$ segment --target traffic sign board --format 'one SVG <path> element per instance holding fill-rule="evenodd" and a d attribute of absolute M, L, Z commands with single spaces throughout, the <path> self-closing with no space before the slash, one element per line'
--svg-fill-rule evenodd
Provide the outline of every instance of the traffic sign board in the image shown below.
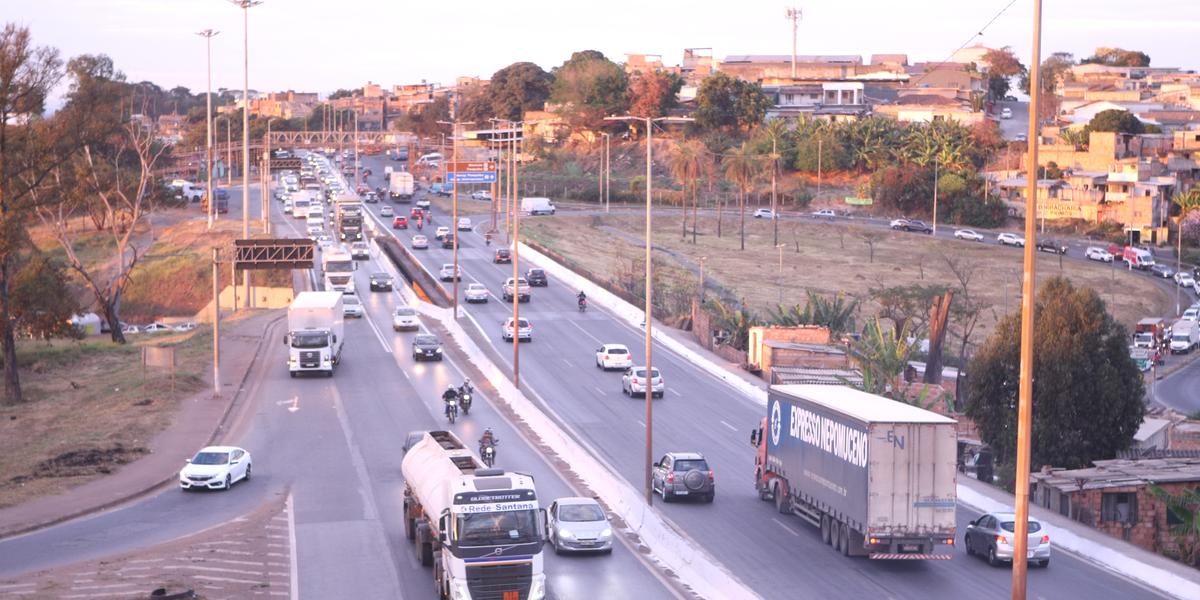
<path fill-rule="evenodd" d="M 495 161 L 481 162 L 452 162 L 447 164 L 447 172 L 472 173 L 495 171 L 496 167 Z"/>
<path fill-rule="evenodd" d="M 448 182 L 456 181 L 459 183 L 493 183 L 497 181 L 496 171 L 480 172 L 458 172 L 448 171 L 446 175 Z"/>

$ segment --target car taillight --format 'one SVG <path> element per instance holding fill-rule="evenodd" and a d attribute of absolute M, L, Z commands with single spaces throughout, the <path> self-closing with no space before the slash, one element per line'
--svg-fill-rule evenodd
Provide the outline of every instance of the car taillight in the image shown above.
<path fill-rule="evenodd" d="M 708 478 L 710 482 L 714 482 L 715 478 L 714 471 L 710 470 L 708 472 Z"/>
<path fill-rule="evenodd" d="M 610 356 L 606 354 L 605 354 L 602 359 L 606 361 L 610 359 Z"/>
<path fill-rule="evenodd" d="M 639 382 L 639 381 L 635 376 L 631 381 L 632 384 L 638 384 Z"/>
<path fill-rule="evenodd" d="M 666 477 L 666 481 L 669 483 L 673 483 L 675 478 L 674 473 L 669 471 Z"/>
<path fill-rule="evenodd" d="M 1041 539 L 1041 543 L 1044 544 L 1049 543 L 1050 539 L 1048 535 L 1043 535 Z"/>
<path fill-rule="evenodd" d="M 996 542 L 1002 544 L 1007 544 L 1008 542 L 1006 536 L 1005 536 L 999 535 L 1001 536 L 996 536 Z"/>

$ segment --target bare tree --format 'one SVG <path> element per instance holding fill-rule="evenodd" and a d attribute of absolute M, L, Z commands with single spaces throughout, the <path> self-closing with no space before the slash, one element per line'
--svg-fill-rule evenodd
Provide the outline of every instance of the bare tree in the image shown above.
<path fill-rule="evenodd" d="M 980 270 L 979 264 L 969 258 L 942 254 L 941 257 L 957 283 L 959 301 L 955 305 L 952 311 L 952 316 L 957 323 L 960 330 L 956 337 L 960 340 L 959 358 L 965 362 L 972 334 L 984 312 L 992 307 L 988 302 L 971 295 L 971 283 Z"/>
<path fill-rule="evenodd" d="M 876 245 L 882 241 L 886 236 L 883 232 L 875 229 L 866 228 L 859 231 L 858 235 L 868 247 L 869 251 L 869 263 L 873 263 L 873 258 Z"/>

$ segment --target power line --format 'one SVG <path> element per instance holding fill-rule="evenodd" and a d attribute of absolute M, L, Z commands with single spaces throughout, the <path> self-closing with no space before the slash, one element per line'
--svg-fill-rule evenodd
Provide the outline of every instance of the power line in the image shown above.
<path fill-rule="evenodd" d="M 984 31 L 988 28 L 1010 8 L 1018 0 L 1009 0 L 1011 1 L 998 12 L 982 27 L 974 34 L 969 37 L 964 43 L 950 53 L 947 58 L 938 63 L 931 69 L 927 69 L 926 72 L 913 83 L 914 86 L 918 84 L 928 75 L 942 66 L 950 62 L 956 52 L 964 48 L 978 37 L 982 37 Z"/>

